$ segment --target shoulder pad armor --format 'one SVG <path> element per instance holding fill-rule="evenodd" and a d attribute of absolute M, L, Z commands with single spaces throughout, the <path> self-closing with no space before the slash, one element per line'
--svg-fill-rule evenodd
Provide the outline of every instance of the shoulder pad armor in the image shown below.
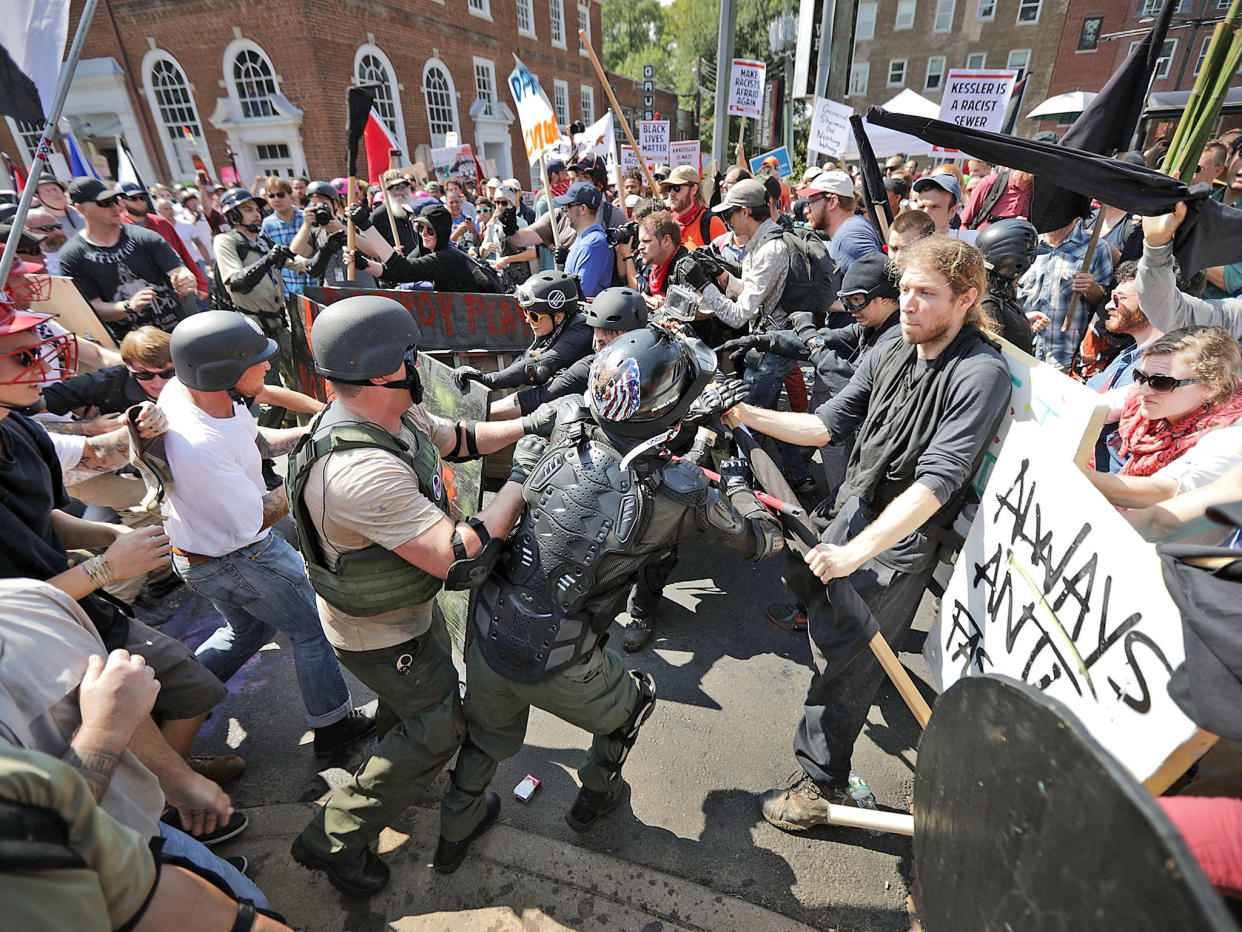
<path fill-rule="evenodd" d="M 680 504 L 693 506 L 706 503 L 709 484 L 707 477 L 699 468 L 685 461 L 679 460 L 662 467 L 661 474 L 664 490 L 669 497 Z"/>

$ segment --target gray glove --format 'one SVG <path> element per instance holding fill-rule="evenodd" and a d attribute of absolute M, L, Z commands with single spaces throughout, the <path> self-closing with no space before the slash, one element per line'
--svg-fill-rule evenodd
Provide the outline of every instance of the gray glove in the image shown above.
<path fill-rule="evenodd" d="M 467 384 L 471 381 L 477 381 L 486 385 L 484 374 L 476 368 L 468 366 L 462 366 L 455 369 L 452 374 L 452 378 L 455 385 L 459 392 L 463 394 L 467 393 Z"/>
<path fill-rule="evenodd" d="M 545 438 L 550 436 L 557 420 L 557 415 L 562 405 L 562 401 L 558 398 L 544 403 L 529 414 L 522 417 L 521 421 L 524 433 L 528 435 L 533 434 Z"/>
<path fill-rule="evenodd" d="M 749 387 L 742 379 L 719 376 L 712 382 L 692 404 L 685 418 L 686 422 L 693 424 L 712 419 L 729 410 L 738 404 L 746 401 L 749 395 Z"/>
<path fill-rule="evenodd" d="M 726 495 L 730 496 L 742 490 L 750 490 L 750 472 L 747 460 L 740 457 L 735 457 L 723 461 L 720 466 L 720 485 Z"/>
<path fill-rule="evenodd" d="M 547 441 L 543 437 L 528 435 L 521 438 L 516 444 L 512 459 L 509 481 L 524 483 L 527 477 L 541 458 L 547 445 Z"/>

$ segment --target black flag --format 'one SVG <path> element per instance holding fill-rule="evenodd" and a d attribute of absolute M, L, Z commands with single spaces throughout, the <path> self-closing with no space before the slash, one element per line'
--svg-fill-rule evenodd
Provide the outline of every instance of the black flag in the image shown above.
<path fill-rule="evenodd" d="M 373 103 L 376 85 L 360 85 L 350 87 L 347 92 L 348 114 L 348 124 L 347 175 L 351 178 L 357 177 L 357 151 L 364 132 Z"/>
<path fill-rule="evenodd" d="M 862 117 L 854 113 L 849 119 L 859 152 L 859 162 L 863 180 L 863 193 L 867 203 L 867 211 L 881 241 L 885 239 L 885 229 L 892 224 L 893 219 L 886 189 L 868 137 L 862 124 Z M 887 222 L 882 226 L 879 221 L 879 211 L 882 211 Z"/>

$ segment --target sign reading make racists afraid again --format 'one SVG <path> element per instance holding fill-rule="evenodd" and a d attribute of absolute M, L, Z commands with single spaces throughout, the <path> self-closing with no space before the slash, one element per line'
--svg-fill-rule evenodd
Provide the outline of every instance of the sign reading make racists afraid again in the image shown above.
<path fill-rule="evenodd" d="M 763 96 L 766 66 L 763 62 L 738 59 L 733 59 L 732 66 L 727 113 L 732 115 L 761 119 L 763 111 Z"/>

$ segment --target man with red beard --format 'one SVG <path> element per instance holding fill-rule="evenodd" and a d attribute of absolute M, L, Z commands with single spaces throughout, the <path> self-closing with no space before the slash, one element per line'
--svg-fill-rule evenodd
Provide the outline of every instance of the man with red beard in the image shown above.
<path fill-rule="evenodd" d="M 682 245 L 689 251 L 709 244 L 717 237 L 728 231 L 723 221 L 715 214 L 707 211 L 702 194 L 700 173 L 688 164 L 675 167 L 662 185 L 662 191 L 673 215 L 680 227 Z"/>

